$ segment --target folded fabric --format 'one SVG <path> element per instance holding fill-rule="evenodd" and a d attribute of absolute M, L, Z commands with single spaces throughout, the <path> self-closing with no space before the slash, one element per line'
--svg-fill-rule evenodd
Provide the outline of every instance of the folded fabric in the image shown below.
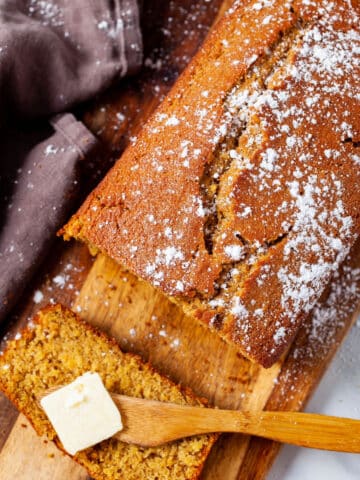
<path fill-rule="evenodd" d="M 116 78 L 132 72 L 141 64 L 142 46 L 136 0 L 0 0 L 0 124 L 12 117 L 30 117 L 47 115 L 67 110 L 75 103 L 89 98 L 111 83 Z"/>
<path fill-rule="evenodd" d="M 135 71 L 141 64 L 142 52 L 138 7 L 135 0 L 0 0 L 0 321 L 4 318 L 45 256 L 57 229 L 61 226 L 72 207 L 83 176 L 89 174 L 88 161 L 97 145 L 97 139 L 70 113 L 53 115 L 67 110 L 76 103 L 86 100 L 107 87 L 118 78 Z"/>

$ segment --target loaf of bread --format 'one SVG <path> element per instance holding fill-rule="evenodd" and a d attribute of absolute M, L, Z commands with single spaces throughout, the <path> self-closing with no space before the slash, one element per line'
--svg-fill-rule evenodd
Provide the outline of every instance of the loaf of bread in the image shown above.
<path fill-rule="evenodd" d="M 122 352 L 116 343 L 81 320 L 71 311 L 58 305 L 46 308 L 39 313 L 32 326 L 24 331 L 20 339 L 10 342 L 5 352 L 0 358 L 0 387 L 19 409 L 30 421 L 39 435 L 44 435 L 53 440 L 61 450 L 62 446 L 44 412 L 38 405 L 37 399 L 48 388 L 69 383 L 79 376 L 88 371 L 98 372 L 107 389 L 112 392 L 139 397 L 183 404 L 200 405 L 201 403 L 190 391 L 179 387 L 166 378 L 155 372 L 149 365 L 142 362 L 138 356 Z M 112 438 L 76 454 L 73 458 L 87 469 L 92 478 L 99 480 L 141 480 L 197 479 L 217 435 L 204 435 L 186 439 L 155 448 L 144 448 L 126 444 Z"/>
<path fill-rule="evenodd" d="M 209 36 L 202 48 L 134 142 L 63 230 L 65 238 L 74 237 L 105 253 L 141 278 L 163 291 L 188 313 L 219 333 L 226 341 L 236 344 L 244 355 L 268 367 L 285 352 L 299 328 L 358 236 L 360 224 L 360 4 L 357 0 L 255 0 L 236 3 Z"/>

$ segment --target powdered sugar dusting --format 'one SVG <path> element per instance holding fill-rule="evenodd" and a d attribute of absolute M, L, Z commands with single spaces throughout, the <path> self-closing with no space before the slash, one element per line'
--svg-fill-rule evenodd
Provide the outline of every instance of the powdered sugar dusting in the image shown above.
<path fill-rule="evenodd" d="M 106 205 L 102 232 L 91 232 L 90 240 L 121 235 L 112 256 L 141 276 L 187 304 L 190 312 L 201 316 L 205 311 L 204 320 L 251 354 L 261 344 L 267 345 L 267 355 L 276 357 L 292 338 L 302 319 L 308 314 L 355 241 L 359 230 L 360 181 L 358 144 L 360 96 L 360 37 L 358 12 L 345 1 L 332 2 L 303 0 L 294 4 L 264 0 L 247 3 L 241 23 L 234 15 L 232 35 L 219 39 L 219 55 L 206 70 L 206 78 L 194 68 L 184 82 L 179 84 L 145 128 L 131 152 L 109 178 L 109 188 L 103 187 L 101 202 Z M 253 18 L 252 28 L 265 34 L 247 38 L 244 26 L 247 16 Z M 123 187 L 121 195 L 110 186 L 113 178 Z M 265 38 L 260 46 L 257 37 Z"/>
<path fill-rule="evenodd" d="M 308 321 L 302 329 L 302 334 L 306 336 L 306 342 L 299 345 L 295 345 L 290 354 L 295 361 L 299 370 L 308 365 L 325 353 L 337 340 L 338 331 L 342 329 L 349 320 L 353 314 L 360 300 L 360 269 L 350 264 L 355 262 L 347 261 L 341 270 L 334 273 L 328 297 L 325 302 L 317 302 Z"/>
<path fill-rule="evenodd" d="M 260 117 L 263 131 L 275 122 L 271 137 L 245 137 L 247 147 L 229 151 L 232 161 L 226 183 L 216 202 L 222 213 L 230 205 L 240 207 L 232 225 L 233 229 L 241 232 L 241 237 L 249 241 L 253 236 L 254 255 L 244 257 L 251 269 L 264 250 L 258 243 L 270 235 L 279 238 L 277 261 L 281 265 L 278 270 L 262 267 L 257 275 L 257 284 L 260 290 L 275 282 L 278 287 L 282 311 L 274 325 L 273 340 L 276 346 L 286 345 L 302 315 L 310 312 L 329 280 L 344 260 L 357 236 L 352 214 L 350 214 L 346 178 L 342 170 L 331 172 L 331 166 L 324 167 L 328 161 L 337 162 L 341 158 L 356 176 L 356 171 L 346 158 L 358 163 L 357 153 L 351 153 L 344 139 L 354 136 L 353 119 L 339 121 L 338 108 L 334 109 L 334 103 L 347 101 L 351 105 L 360 86 L 358 79 L 351 84 L 344 79 L 345 74 L 355 76 L 355 70 L 360 65 L 360 34 L 352 28 L 345 31 L 334 30 L 333 25 L 337 20 L 337 14 L 330 3 L 321 9 L 322 17 L 318 25 L 305 29 L 298 52 L 280 73 L 272 73 L 267 82 L 270 88 L 263 91 L 234 88 L 228 99 L 231 122 L 224 116 L 227 134 L 231 135 L 234 124 L 247 126 Z M 230 294 L 238 283 L 243 289 L 241 279 L 230 271 L 223 282 L 216 302 L 212 301 L 210 305 L 228 321 L 227 308 L 236 318 L 235 324 L 241 337 L 241 343 L 246 346 L 252 326 L 257 331 L 257 321 L 262 318 L 266 325 L 269 321 L 262 307 L 255 299 L 262 296 L 257 291 L 241 296 Z M 331 125 L 337 137 L 334 143 L 325 138 L 318 142 L 316 137 L 319 133 L 318 117 L 319 113 Z M 247 151 L 254 152 L 253 144 L 262 148 L 256 160 L 247 156 Z M 234 259 L 229 253 L 235 248 L 225 243 L 224 251 L 229 258 Z M 273 205 L 277 200 L 271 192 L 282 192 L 281 203 Z M 257 196 L 262 207 L 254 209 L 253 196 Z M 251 176 L 251 182 L 242 180 L 242 171 Z M 229 237 L 225 232 L 229 225 L 226 219 L 221 238 Z M 245 228 L 253 228 L 256 219 L 258 236 Z M 305 94 L 305 102 L 297 103 L 296 96 Z M 244 195 L 244 188 L 251 190 L 251 196 Z M 350 117 L 346 108 L 343 117 Z M 238 252 L 245 247 L 238 244 Z M 328 141 L 331 148 L 324 147 Z M 283 325 L 293 325 L 289 329 Z"/>
<path fill-rule="evenodd" d="M 273 338 L 276 344 L 279 344 L 281 341 L 286 335 L 286 331 L 284 327 L 279 327 L 275 334 L 274 333 Z"/>
<path fill-rule="evenodd" d="M 289 183 L 290 194 L 294 198 L 297 209 L 292 234 L 285 246 L 284 251 L 285 262 L 278 272 L 278 277 L 284 287 L 281 301 L 284 309 L 291 318 L 295 317 L 302 311 L 309 312 L 318 296 L 318 292 L 322 290 L 329 279 L 332 272 L 336 271 L 348 252 L 349 248 L 346 241 L 352 234 L 353 221 L 351 217 L 347 216 L 341 199 L 343 193 L 341 185 L 334 174 L 330 174 L 334 183 L 333 190 L 328 182 L 325 189 L 318 185 L 317 179 L 314 175 L 310 175 L 308 181 L 302 187 L 303 191 L 300 195 L 300 183 L 296 180 Z M 328 193 L 334 190 L 338 193 L 335 207 L 328 212 L 326 208 Z M 300 261 L 298 271 L 294 274 L 291 262 L 289 268 L 287 260 L 293 256 L 304 257 L 305 261 Z M 336 227 L 336 237 L 334 231 L 329 232 L 328 223 Z M 307 258 L 311 257 L 311 263 Z"/>

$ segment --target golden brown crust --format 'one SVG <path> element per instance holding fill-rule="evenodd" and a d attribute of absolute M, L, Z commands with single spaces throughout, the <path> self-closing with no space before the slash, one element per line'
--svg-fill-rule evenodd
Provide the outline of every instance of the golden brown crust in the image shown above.
<path fill-rule="evenodd" d="M 269 367 L 287 348 L 305 318 L 354 242 L 360 229 L 360 136 L 359 59 L 360 37 L 359 3 L 344 0 L 307 2 L 303 0 L 262 2 L 255 0 L 233 8 L 218 25 L 153 117 L 148 122 L 134 145 L 129 148 L 64 229 L 65 236 L 78 238 L 104 252 L 140 277 L 167 293 L 190 314 L 207 324 L 229 342 L 236 344 L 243 354 Z"/>
<path fill-rule="evenodd" d="M 45 435 L 56 444 L 59 449 L 64 450 L 51 425 L 38 405 L 36 398 L 48 388 L 55 385 L 63 384 L 89 369 L 98 371 L 111 390 L 163 400 L 200 405 L 207 402 L 202 399 L 197 398 L 189 388 L 177 385 L 166 377 L 159 375 L 150 364 L 143 362 L 139 356 L 129 353 L 124 354 L 115 340 L 108 337 L 85 322 L 67 308 L 60 305 L 51 305 L 40 311 L 30 326 L 23 331 L 19 339 L 10 342 L 0 359 L 0 388 L 28 419 L 38 434 Z M 180 478 L 195 479 L 200 473 L 207 455 L 218 435 L 210 435 L 176 442 L 172 445 L 149 450 L 127 445 L 112 439 L 79 453 L 72 458 L 87 469 L 92 476 L 98 480 L 112 480 L 120 475 L 135 479 L 140 472 L 150 478 L 168 478 L 169 469 Z M 170 457 L 173 461 L 163 465 L 161 459 Z M 148 453 L 152 460 L 147 464 Z M 106 355 L 106 363 L 102 360 Z M 92 358 L 88 359 L 89 351 Z M 189 463 L 185 458 L 188 454 Z"/>

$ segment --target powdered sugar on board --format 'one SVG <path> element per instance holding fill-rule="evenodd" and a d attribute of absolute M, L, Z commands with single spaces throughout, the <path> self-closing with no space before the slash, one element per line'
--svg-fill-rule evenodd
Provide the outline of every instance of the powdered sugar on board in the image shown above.
<path fill-rule="evenodd" d="M 299 401 L 299 407 L 303 407 L 304 397 L 307 393 L 303 388 L 304 379 L 313 374 L 314 369 L 319 368 L 319 363 L 329 355 L 343 335 L 345 327 L 351 325 L 351 321 L 359 310 L 360 293 L 359 240 L 341 268 L 335 273 L 329 286 L 325 300 L 317 302 L 311 314 L 300 330 L 296 340 L 290 351 L 279 378 L 278 384 L 275 388 L 275 395 L 286 396 L 291 409 L 295 406 L 294 402 Z"/>

